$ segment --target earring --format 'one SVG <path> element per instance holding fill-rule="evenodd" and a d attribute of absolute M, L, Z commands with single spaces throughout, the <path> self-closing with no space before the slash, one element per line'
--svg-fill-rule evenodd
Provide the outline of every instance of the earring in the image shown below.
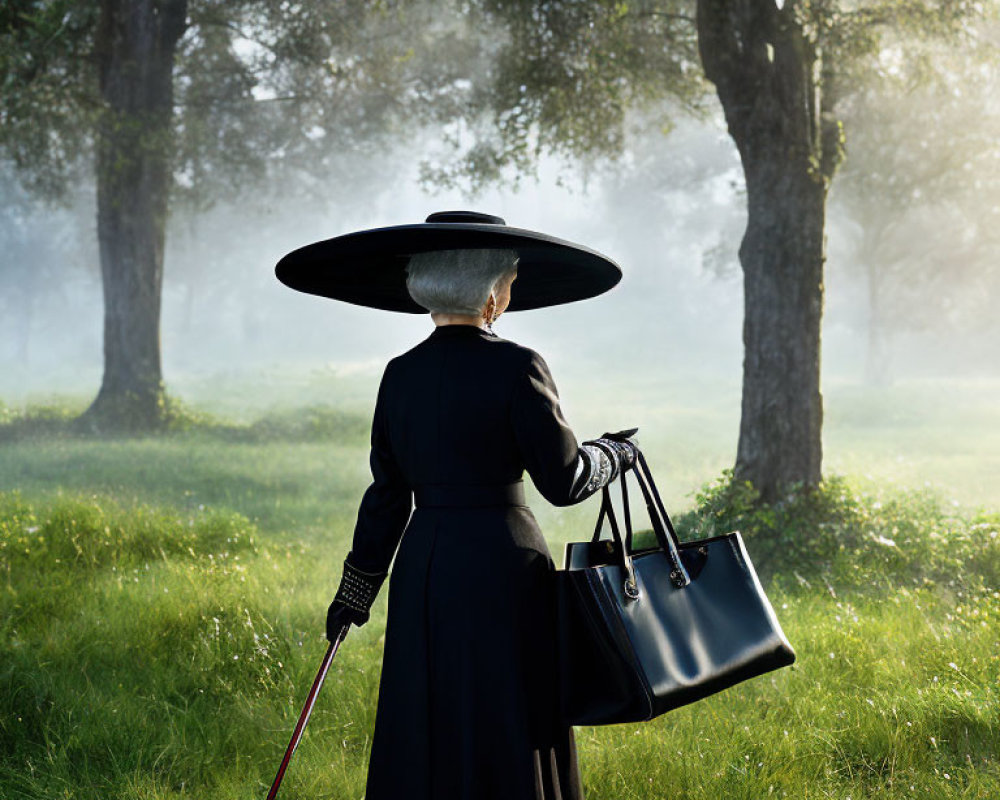
<path fill-rule="evenodd" d="M 495 319 L 493 312 L 495 309 L 495 302 L 494 297 L 491 293 L 487 303 L 487 309 L 484 317 L 485 325 L 485 329 L 490 333 L 495 335 L 495 332 L 493 331 L 492 324 Z M 493 309 L 490 308 L 490 300 L 494 303 Z"/>

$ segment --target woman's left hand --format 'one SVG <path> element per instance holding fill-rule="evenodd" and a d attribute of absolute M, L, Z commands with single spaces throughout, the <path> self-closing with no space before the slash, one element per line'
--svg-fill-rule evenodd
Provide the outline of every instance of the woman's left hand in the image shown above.
<path fill-rule="evenodd" d="M 334 642 L 344 627 L 353 624 L 360 626 L 367 621 L 368 615 L 353 609 L 336 600 L 329 605 L 326 623 L 326 637 L 329 642 Z"/>

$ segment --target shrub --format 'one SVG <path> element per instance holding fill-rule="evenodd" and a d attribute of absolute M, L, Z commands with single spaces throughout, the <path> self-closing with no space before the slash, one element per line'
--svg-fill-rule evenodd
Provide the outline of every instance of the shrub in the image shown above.
<path fill-rule="evenodd" d="M 754 564 L 764 581 L 780 576 L 803 582 L 818 580 L 849 585 L 947 583 L 996 586 L 1000 576 L 1000 515 L 979 515 L 969 520 L 948 511 L 931 491 L 898 491 L 877 496 L 863 494 L 853 489 L 847 479 L 837 476 L 825 479 L 817 488 L 794 486 L 775 504 L 762 503 L 752 485 L 734 480 L 730 469 L 696 494 L 696 508 L 677 521 L 681 538 L 701 538 L 739 530 L 743 535 Z"/>

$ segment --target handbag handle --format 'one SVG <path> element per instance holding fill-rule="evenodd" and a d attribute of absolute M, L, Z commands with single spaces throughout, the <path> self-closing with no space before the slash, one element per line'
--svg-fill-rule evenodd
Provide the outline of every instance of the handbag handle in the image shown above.
<path fill-rule="evenodd" d="M 641 470 L 637 468 L 636 473 L 648 505 L 651 504 L 649 490 L 651 490 L 667 530 L 675 545 L 679 548 L 680 542 L 669 516 L 664 506 L 654 482 L 646 460 L 642 453 L 637 448 L 637 466 L 641 466 Z M 650 510 L 652 519 L 652 507 Z M 649 489 L 644 485 L 648 484 Z"/>
<path fill-rule="evenodd" d="M 659 497 L 645 461 L 637 447 L 637 464 L 632 466 L 644 497 L 652 526 L 661 547 L 671 564 L 670 578 L 673 584 L 680 589 L 692 582 L 680 558 L 679 549 L 679 540 Z M 633 536 L 626 479 L 627 469 L 618 476 L 621 484 L 623 514 L 625 522 L 625 536 L 623 541 L 607 485 L 602 488 L 602 502 L 592 541 L 596 542 L 600 539 L 603 517 L 607 516 L 612 528 L 612 534 L 622 553 L 623 567 L 627 574 L 624 589 L 626 596 L 634 600 L 639 596 L 633 563 Z M 646 480 L 652 488 L 653 497 L 646 485 Z M 661 521 L 661 511 L 667 527 Z"/>
<path fill-rule="evenodd" d="M 602 501 L 596 524 L 594 533 L 592 538 L 592 542 L 599 542 L 602 525 L 602 521 L 606 515 L 612 529 L 613 538 L 617 543 L 621 544 L 622 540 L 620 532 L 606 485 L 602 489 Z"/>
<path fill-rule="evenodd" d="M 664 551 L 679 548 L 680 542 L 671 521 L 660 499 L 645 459 L 637 446 L 638 464 L 630 468 L 634 470 L 647 507 L 648 516 L 658 541 Z M 610 523 L 616 530 L 617 524 L 608 493 L 605 491 L 592 539 L 596 543 L 600 538 L 603 517 L 608 514 Z M 628 514 L 627 494 L 624 490 L 624 479 L 623 481 L 623 506 Z M 655 505 L 647 484 L 651 487 L 659 506 Z M 618 531 L 614 530 L 616 541 L 620 539 Z M 628 540 L 631 544 L 631 531 L 627 531 Z M 673 549 L 667 539 L 668 534 L 672 541 Z M 639 464 L 643 469 L 639 469 Z"/>
<path fill-rule="evenodd" d="M 611 527 L 613 538 L 622 556 L 622 566 L 627 576 L 623 584 L 623 591 L 628 599 L 637 599 L 639 595 L 631 552 L 631 529 L 630 522 L 627 528 L 626 539 L 623 543 L 623 541 L 611 500 L 608 485 L 603 485 L 602 490 L 602 501 L 593 537 L 591 542 L 599 542 L 603 519 L 606 515 Z M 623 501 L 627 510 L 627 497 L 623 483 Z"/>
<path fill-rule="evenodd" d="M 690 584 L 691 578 L 680 557 L 680 541 L 660 497 L 645 459 L 637 447 L 637 461 L 634 467 L 637 481 L 644 496 L 652 525 L 660 544 L 671 563 L 670 581 L 678 588 L 682 588 Z M 655 507 L 650 495 L 650 491 L 655 499 Z"/>
<path fill-rule="evenodd" d="M 679 548 L 680 543 L 668 519 L 666 528 L 662 523 L 659 512 L 654 503 L 640 471 L 636 470 L 636 477 L 645 500 L 648 515 L 656 538 L 662 549 L 668 553 L 671 549 L 671 544 L 668 540 L 668 531 L 673 540 L 673 546 Z"/>

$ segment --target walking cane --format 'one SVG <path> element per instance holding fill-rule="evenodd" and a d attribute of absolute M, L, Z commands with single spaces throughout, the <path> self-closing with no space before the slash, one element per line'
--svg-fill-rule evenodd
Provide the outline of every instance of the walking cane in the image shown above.
<path fill-rule="evenodd" d="M 322 662 L 318 673 L 309 692 L 305 705 L 301 713 L 266 800 L 275 800 L 280 785 L 292 755 L 297 747 L 302 736 L 319 692 L 334 656 L 340 644 L 346 636 L 351 623 L 347 623 L 343 627 L 335 641 L 330 643 Z"/>

